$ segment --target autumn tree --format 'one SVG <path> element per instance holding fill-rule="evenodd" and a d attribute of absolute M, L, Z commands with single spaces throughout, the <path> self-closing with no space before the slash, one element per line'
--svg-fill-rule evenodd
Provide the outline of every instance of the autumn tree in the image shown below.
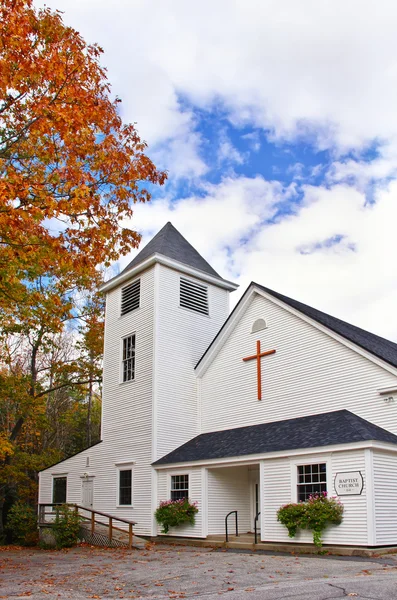
<path fill-rule="evenodd" d="M 131 216 L 134 203 L 150 199 L 149 186 L 164 183 L 166 174 L 157 170 L 145 153 L 146 147 L 132 124 L 123 124 L 118 112 L 119 99 L 112 101 L 106 74 L 99 61 L 102 50 L 96 45 L 87 45 L 79 33 L 63 24 L 61 14 L 46 8 L 37 11 L 30 0 L 0 0 L 0 313 L 2 330 L 9 334 L 30 331 L 34 358 L 36 348 L 52 335 L 60 333 L 66 320 L 73 317 L 74 294 L 80 289 L 92 289 L 98 282 L 98 264 L 106 265 L 138 244 L 140 237 L 135 231 L 120 227 L 120 221 Z M 36 377 L 33 369 L 30 385 L 30 396 L 36 396 Z"/>
<path fill-rule="evenodd" d="M 4 425 L 0 434 L 0 457 L 12 469 L 11 457 L 25 448 L 28 454 L 42 419 L 46 419 L 49 402 L 80 387 L 92 404 L 100 357 L 92 342 L 101 340 L 102 322 L 98 312 L 93 311 L 92 295 L 101 280 L 99 265 L 106 266 L 138 245 L 140 237 L 135 231 L 121 227 L 122 221 L 132 216 L 134 203 L 150 200 L 150 187 L 165 182 L 166 174 L 158 170 L 146 154 L 146 147 L 133 125 L 123 123 L 118 111 L 119 99 L 112 100 L 105 70 L 100 65 L 101 47 L 87 44 L 78 32 L 64 24 L 60 12 L 33 8 L 32 0 L 0 0 L 0 352 L 0 416 Z M 55 354 L 57 341 L 70 322 L 75 322 L 82 345 L 79 360 L 53 361 L 48 371 L 44 358 Z M 82 295 L 87 299 L 82 304 L 79 300 Z"/>

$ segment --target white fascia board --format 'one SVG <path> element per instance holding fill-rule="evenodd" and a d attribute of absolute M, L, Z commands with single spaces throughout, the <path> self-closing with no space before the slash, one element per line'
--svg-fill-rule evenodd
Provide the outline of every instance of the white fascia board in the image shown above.
<path fill-rule="evenodd" d="M 135 267 L 124 272 L 101 285 L 99 289 L 100 292 L 107 292 L 116 287 L 157 263 L 158 263 L 201 280 L 212 284 L 227 290 L 232 291 L 236 290 L 240 286 L 232 282 L 218 278 L 199 270 L 164 256 L 156 253 Z"/>
<path fill-rule="evenodd" d="M 354 343 L 348 340 L 344 337 L 334 332 L 330 329 L 304 314 L 278 299 L 269 294 L 263 290 L 254 286 L 254 289 L 257 294 L 262 296 L 283 308 L 303 320 L 310 324 L 319 330 L 325 333 L 330 337 L 341 343 L 384 369 L 397 376 L 397 369 L 388 363 L 370 353 Z"/>
<path fill-rule="evenodd" d="M 221 467 L 244 466 L 272 459 L 297 457 L 302 456 L 358 450 L 363 450 L 369 448 L 376 449 L 392 453 L 397 453 L 397 445 L 381 442 L 369 440 L 365 441 L 318 447 L 283 451 L 271 452 L 253 455 L 247 455 L 239 457 L 229 457 L 218 459 L 211 459 L 200 461 L 196 461 L 176 463 L 172 463 L 161 465 L 152 465 L 157 470 L 166 470 L 183 468 L 204 467 Z"/>
<path fill-rule="evenodd" d="M 228 322 L 203 359 L 195 370 L 198 377 L 202 377 L 209 366 L 219 352 L 225 342 L 232 332 L 243 313 L 247 308 L 254 294 L 260 295 L 311 325 L 342 344 L 396 376 L 397 376 L 397 369 L 391 365 L 338 334 L 285 303 L 257 287 L 255 284 L 250 284 L 245 293 L 246 297 L 241 300 Z M 386 393 L 391 390 L 391 386 L 387 391 L 379 391 L 379 393 Z M 397 391 L 397 386 L 393 389 Z"/>

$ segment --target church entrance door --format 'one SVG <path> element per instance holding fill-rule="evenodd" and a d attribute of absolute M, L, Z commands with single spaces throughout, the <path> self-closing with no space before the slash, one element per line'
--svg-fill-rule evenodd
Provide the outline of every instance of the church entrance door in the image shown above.
<path fill-rule="evenodd" d="M 93 508 L 93 480 L 92 476 L 87 478 L 83 478 L 82 481 L 82 503 L 83 507 L 88 508 Z"/>

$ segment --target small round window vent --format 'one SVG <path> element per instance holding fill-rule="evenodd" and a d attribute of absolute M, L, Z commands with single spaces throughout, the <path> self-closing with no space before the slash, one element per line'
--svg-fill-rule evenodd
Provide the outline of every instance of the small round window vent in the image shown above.
<path fill-rule="evenodd" d="M 255 321 L 252 326 L 251 332 L 254 333 L 267 328 L 267 325 L 265 320 L 261 318 Z"/>

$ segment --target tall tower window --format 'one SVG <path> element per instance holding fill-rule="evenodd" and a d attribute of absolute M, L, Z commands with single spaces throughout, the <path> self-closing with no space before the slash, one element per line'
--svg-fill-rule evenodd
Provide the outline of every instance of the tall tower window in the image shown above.
<path fill-rule="evenodd" d="M 180 279 L 180 306 L 205 315 L 209 315 L 208 304 L 208 288 L 205 286 L 182 277 Z"/>
<path fill-rule="evenodd" d="M 140 278 L 138 280 L 127 286 L 121 289 L 121 315 L 124 315 L 140 307 Z"/>
<path fill-rule="evenodd" d="M 135 334 L 123 338 L 122 373 L 122 378 L 123 382 L 133 381 L 135 374 Z"/>

